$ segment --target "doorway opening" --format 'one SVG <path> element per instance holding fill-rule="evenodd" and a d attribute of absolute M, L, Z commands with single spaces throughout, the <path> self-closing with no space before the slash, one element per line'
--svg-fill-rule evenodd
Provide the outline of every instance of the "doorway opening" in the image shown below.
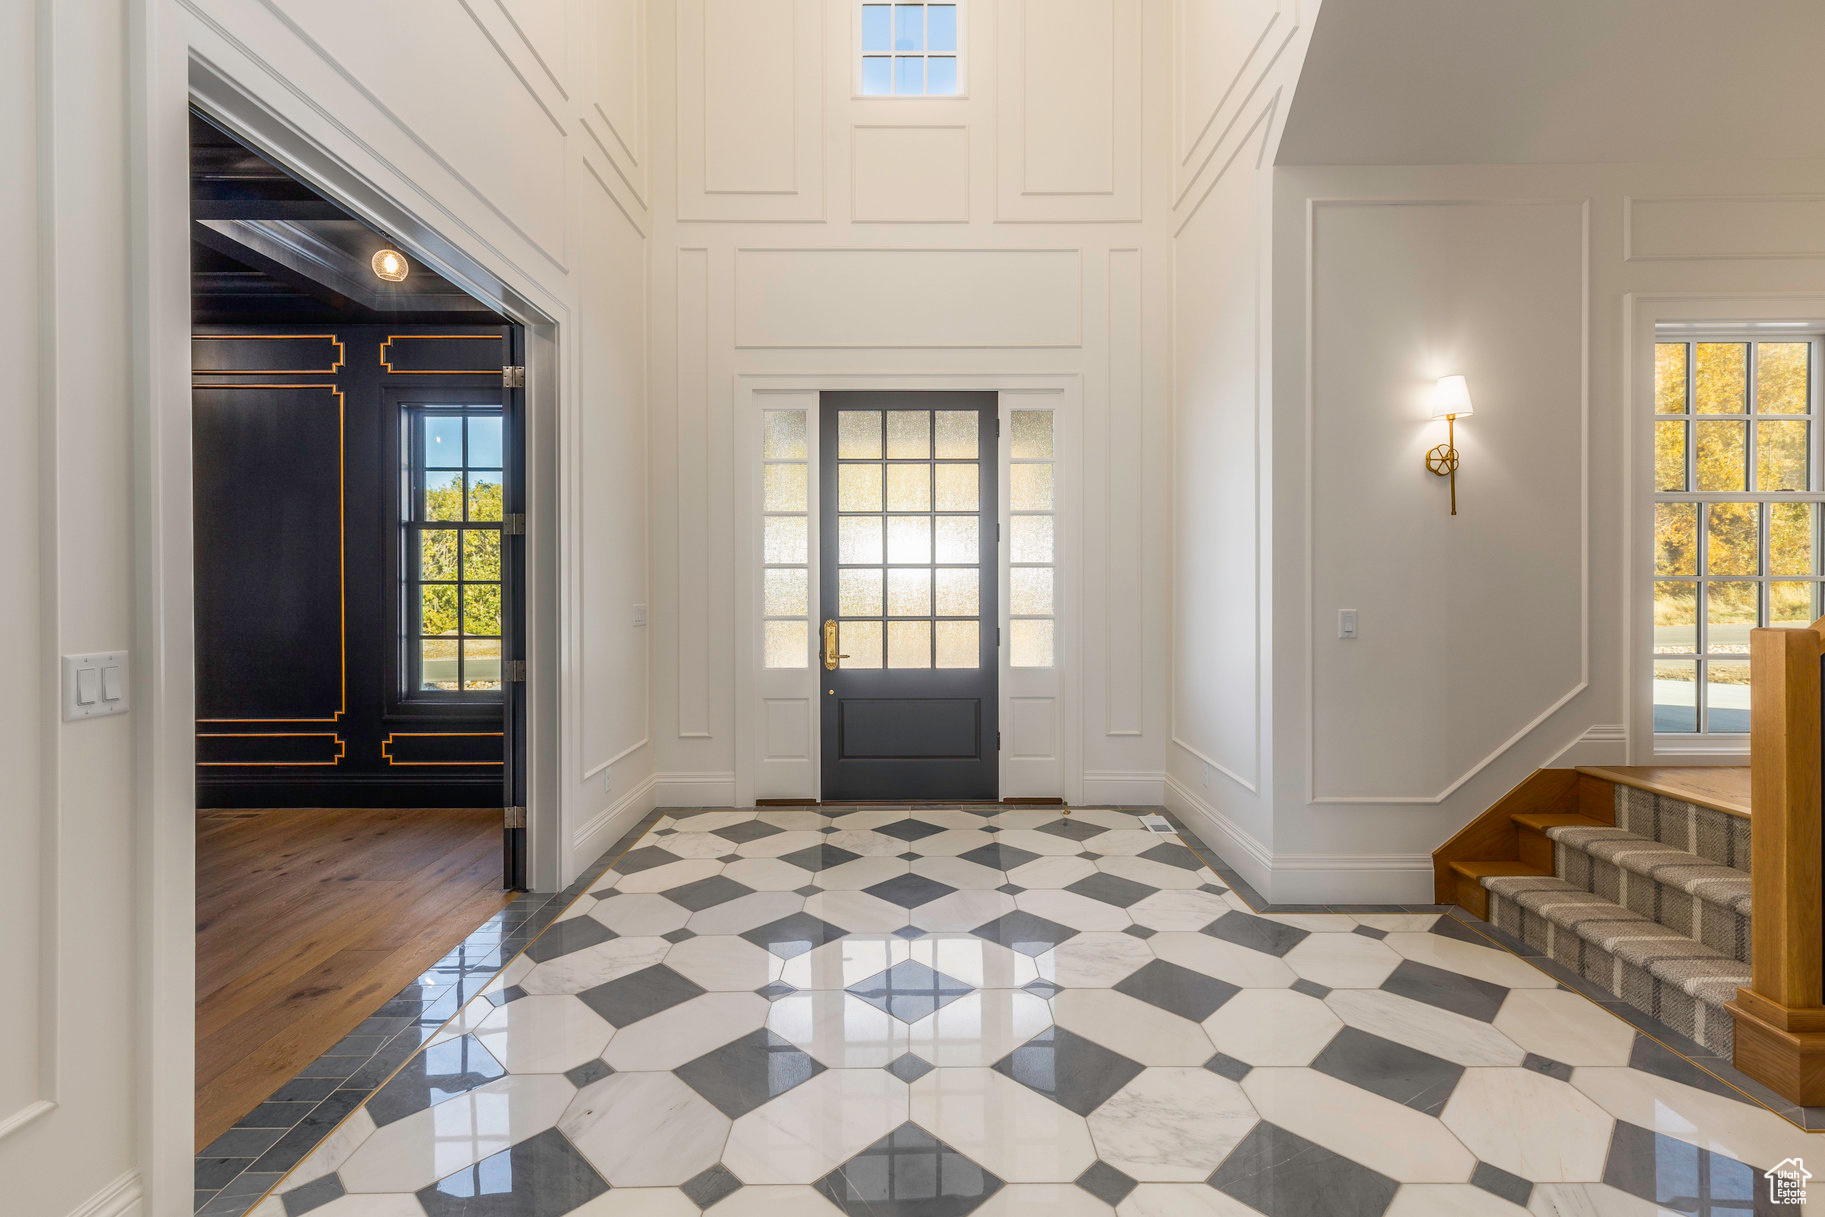
<path fill-rule="evenodd" d="M 321 1119 L 325 1102 L 391 1070 L 381 1012 L 526 886 L 524 336 L 520 327 L 199 114 L 191 114 L 192 388 L 197 838 L 196 1147 L 239 1134 L 252 1173 L 303 1121 Z"/>

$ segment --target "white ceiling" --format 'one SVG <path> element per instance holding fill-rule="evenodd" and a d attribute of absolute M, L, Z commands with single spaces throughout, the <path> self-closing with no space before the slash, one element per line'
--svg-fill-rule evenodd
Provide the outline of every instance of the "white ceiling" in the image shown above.
<path fill-rule="evenodd" d="M 1328 0 L 1320 10 L 1277 158 L 1280 164 L 1417 164 L 1605 162 L 1811 158 L 1825 156 L 1825 0 Z"/>

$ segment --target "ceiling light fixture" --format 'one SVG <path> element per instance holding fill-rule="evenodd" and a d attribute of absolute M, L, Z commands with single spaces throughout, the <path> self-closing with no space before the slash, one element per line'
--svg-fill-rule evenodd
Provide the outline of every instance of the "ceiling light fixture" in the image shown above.
<path fill-rule="evenodd" d="M 396 283 L 404 280 L 409 272 L 409 264 L 404 255 L 390 248 L 383 248 L 375 253 L 371 260 L 371 267 L 376 276 L 383 280 Z"/>

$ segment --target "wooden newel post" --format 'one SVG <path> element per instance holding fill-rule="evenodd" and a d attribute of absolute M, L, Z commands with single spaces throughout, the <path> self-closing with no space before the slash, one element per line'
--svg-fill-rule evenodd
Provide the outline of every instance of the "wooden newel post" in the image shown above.
<path fill-rule="evenodd" d="M 1751 632 L 1751 763 L 1752 981 L 1728 1007 L 1735 1021 L 1735 1067 L 1803 1106 L 1825 1103 L 1825 933 L 1824 786 L 1821 781 L 1822 662 L 1825 658 L 1825 619 L 1803 629 L 1757 629 Z"/>

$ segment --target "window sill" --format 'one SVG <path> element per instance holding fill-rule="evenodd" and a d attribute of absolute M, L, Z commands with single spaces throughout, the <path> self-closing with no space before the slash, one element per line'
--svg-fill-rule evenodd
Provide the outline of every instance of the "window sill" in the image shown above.
<path fill-rule="evenodd" d="M 1696 766 L 1705 765 L 1739 766 L 1747 763 L 1750 751 L 1750 736 L 1746 734 L 1657 734 L 1652 737 L 1653 762 Z"/>

